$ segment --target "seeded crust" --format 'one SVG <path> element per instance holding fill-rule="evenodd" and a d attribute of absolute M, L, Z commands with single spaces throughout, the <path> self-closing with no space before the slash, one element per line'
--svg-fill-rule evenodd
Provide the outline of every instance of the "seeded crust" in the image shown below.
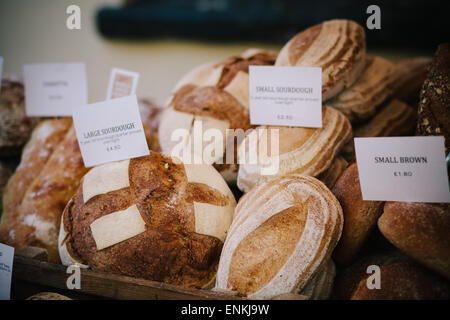
<path fill-rule="evenodd" d="M 178 285 L 201 288 L 209 284 L 214 277 L 223 243 L 216 237 L 195 233 L 194 202 L 228 205 L 230 200 L 225 197 L 218 191 L 201 183 L 188 183 L 183 164 L 175 163 L 170 158 L 158 153 L 151 152 L 149 156 L 130 160 L 129 169 L 130 187 L 95 196 L 84 203 L 82 185 L 72 199 L 73 204 L 66 207 L 63 214 L 63 227 L 67 235 L 63 242 L 73 259 L 95 270 L 120 274 Z M 145 232 L 109 247 L 98 251 L 90 227 L 91 223 L 103 216 L 127 208 L 136 203 L 136 205 L 146 225 Z"/>
<path fill-rule="evenodd" d="M 345 170 L 336 183 L 332 191 L 342 206 L 344 217 L 344 226 L 342 236 L 333 254 L 333 259 L 338 263 L 342 265 L 347 265 L 351 263 L 373 229 L 376 225 L 378 217 L 381 215 L 384 202 L 378 201 L 363 201 L 361 192 L 357 164 L 355 162 Z"/>
<path fill-rule="evenodd" d="M 418 111 L 418 120 L 417 133 L 420 135 L 443 135 L 445 139 L 446 153 L 450 148 L 450 42 L 439 45 L 432 63 L 429 68 L 428 75 L 422 87 L 420 95 L 420 101 Z"/>

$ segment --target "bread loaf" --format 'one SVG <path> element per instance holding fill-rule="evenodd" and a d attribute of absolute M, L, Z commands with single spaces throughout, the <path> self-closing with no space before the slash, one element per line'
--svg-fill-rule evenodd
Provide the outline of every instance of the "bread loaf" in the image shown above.
<path fill-rule="evenodd" d="M 378 218 L 382 212 L 384 203 L 380 201 L 363 201 L 362 196 L 358 172 L 357 164 L 353 163 L 347 168 L 339 178 L 332 190 L 333 193 L 341 204 L 344 216 L 344 225 L 341 238 L 333 254 L 334 261 L 342 265 L 347 265 L 351 263 L 373 229 L 376 225 Z"/>
<path fill-rule="evenodd" d="M 450 299 L 450 286 L 449 282 L 426 269 L 422 267 L 410 259 L 396 252 L 391 252 L 380 255 L 371 255 L 360 259 L 356 262 L 339 273 L 335 280 L 332 297 L 335 300 L 435 300 L 439 299 L 446 300 Z M 368 283 L 373 286 L 373 279 L 368 279 L 375 276 L 374 269 L 368 269 L 369 265 L 379 267 L 379 274 L 380 285 L 379 289 L 371 287 L 369 288 Z"/>
<path fill-rule="evenodd" d="M 301 32 L 292 38 L 281 50 L 275 64 L 277 66 L 299 66 L 322 67 L 322 100 L 325 101 L 336 95 L 344 89 L 350 87 L 355 81 L 361 73 L 364 68 L 365 62 L 365 33 L 363 28 L 355 22 L 348 20 L 330 20 L 309 28 Z"/>
<path fill-rule="evenodd" d="M 328 107 L 324 107 L 322 113 L 322 128 L 288 127 L 269 127 L 263 126 L 256 129 L 267 129 L 269 134 L 265 136 L 263 134 L 254 144 L 250 134 L 245 138 L 238 151 L 240 165 L 237 184 L 240 190 L 247 192 L 256 185 L 290 174 L 295 173 L 313 176 L 317 176 L 329 168 L 333 162 L 335 156 L 339 153 L 343 146 L 352 136 L 352 132 L 350 123 L 346 117 L 338 110 Z M 259 151 L 264 150 L 263 144 L 270 145 L 271 138 L 270 136 L 274 129 L 278 130 L 279 140 L 279 154 L 272 155 L 267 156 Z M 279 168 L 277 173 L 269 175 L 262 175 L 262 168 L 269 163 L 278 163 Z M 258 164 L 251 163 L 251 155 L 258 150 Z"/>
<path fill-rule="evenodd" d="M 336 199 L 325 185 L 315 178 L 301 175 L 290 175 L 266 183 L 256 187 L 242 197 L 236 208 L 235 215 L 222 251 L 216 281 L 216 289 L 234 291 L 251 299 L 268 299 L 287 293 L 300 293 L 327 262 L 341 234 L 343 220 L 341 207 Z"/>
<path fill-rule="evenodd" d="M 450 151 L 450 42 L 439 45 L 432 63 L 429 68 L 427 78 L 423 84 L 420 96 L 420 100 L 418 112 L 418 120 L 417 133 L 421 135 L 443 135 L 445 139 L 446 152 Z"/>
<path fill-rule="evenodd" d="M 385 204 L 383 213 L 378 221 L 378 226 L 382 234 L 394 245 L 402 251 L 422 264 L 439 273 L 450 280 L 450 204 L 411 203 L 401 202 L 389 202 Z"/>
<path fill-rule="evenodd" d="M 189 133 L 186 144 L 190 141 L 194 120 L 202 121 L 203 132 L 209 129 L 217 129 L 222 133 L 224 150 L 233 146 L 235 152 L 237 147 L 233 138 L 231 146 L 226 146 L 226 129 L 241 129 L 246 130 L 250 128 L 248 86 L 248 70 L 250 65 L 274 65 L 276 54 L 256 49 L 250 49 L 239 55 L 218 63 L 211 63 L 199 66 L 183 77 L 175 87 L 173 95 L 167 109 L 163 113 L 159 129 L 159 138 L 161 146 L 163 152 L 169 153 L 181 141 L 173 140 L 172 134 L 175 130 L 184 129 Z M 232 164 L 227 162 L 223 154 L 217 154 L 214 159 L 214 165 L 229 183 L 235 183 L 237 172 L 236 160 Z"/>
<path fill-rule="evenodd" d="M 324 183 L 327 187 L 331 189 L 347 167 L 348 167 L 348 162 L 341 156 L 337 156 L 333 161 L 330 167 L 324 172 L 317 177 L 318 179 Z"/>
<path fill-rule="evenodd" d="M 4 214 L 0 228 L 0 241 L 19 249 L 25 246 L 34 246 L 44 248 L 48 250 L 49 262 L 59 262 L 57 241 L 61 214 L 66 204 L 77 188 L 81 178 L 88 170 L 84 166 L 74 128 L 67 126 L 71 120 L 61 119 L 42 123 L 33 134 L 32 138 L 25 148 L 20 166 L 7 184 L 4 197 Z"/>
<path fill-rule="evenodd" d="M 364 70 L 353 85 L 346 89 L 336 96 L 327 101 L 327 105 L 336 108 L 346 115 L 352 123 L 361 122 L 368 119 L 374 115 L 378 106 L 393 94 L 394 90 L 394 84 L 397 79 L 397 69 L 396 65 L 387 60 L 380 57 L 367 57 Z"/>
<path fill-rule="evenodd" d="M 398 72 L 395 92 L 393 96 L 397 99 L 407 103 L 415 108 L 416 108 L 419 100 L 420 92 L 422 86 L 426 78 L 428 68 L 431 63 L 432 59 L 427 57 L 416 57 L 402 60 L 397 63 L 397 72 Z"/>
<path fill-rule="evenodd" d="M 110 163 L 96 167 L 83 177 L 80 187 L 63 212 L 59 240 L 59 251 L 63 264 L 68 265 L 75 263 L 94 270 L 125 275 L 191 287 L 206 287 L 214 280 L 221 249 L 231 223 L 236 202 L 226 183 L 218 172 L 210 165 L 193 165 L 183 164 L 179 160 L 151 151 L 149 156 L 118 162 Z"/>
<path fill-rule="evenodd" d="M 22 82 L 17 80 L 4 79 L 1 81 L 0 96 L 0 156 L 4 157 L 14 155 L 19 155 L 22 148 L 29 138 L 33 129 L 39 121 L 39 118 L 31 118 L 26 116 L 25 111 L 25 106 L 24 87 Z"/>

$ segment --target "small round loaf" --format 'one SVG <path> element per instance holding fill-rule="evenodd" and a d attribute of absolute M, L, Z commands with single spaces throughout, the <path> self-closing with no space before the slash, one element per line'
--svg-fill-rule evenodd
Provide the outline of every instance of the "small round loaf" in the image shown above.
<path fill-rule="evenodd" d="M 298 175 L 290 175 L 269 182 L 256 187 L 242 197 L 236 208 L 235 215 L 222 251 L 216 279 L 216 289 L 235 291 L 240 295 L 253 299 L 269 299 L 287 293 L 300 293 L 327 262 L 341 234 L 343 221 L 342 210 L 337 200 L 325 185 L 313 177 Z"/>
<path fill-rule="evenodd" d="M 397 69 L 396 65 L 387 60 L 380 57 L 366 57 L 366 61 L 364 70 L 355 83 L 327 102 L 327 105 L 336 108 L 345 114 L 349 119 L 353 123 L 361 122 L 368 119 L 374 115 L 378 106 L 380 105 L 394 93 L 394 83 L 397 78 Z"/>
<path fill-rule="evenodd" d="M 433 270 L 450 279 L 450 204 L 413 203 L 401 202 L 389 202 L 385 204 L 383 213 L 378 221 L 378 227 L 382 234 L 394 245 L 409 256 Z"/>
<path fill-rule="evenodd" d="M 249 83 L 249 65 L 273 65 L 277 54 L 257 49 L 249 49 L 243 53 L 218 63 L 210 63 L 199 66 L 184 76 L 175 87 L 172 98 L 162 116 L 159 128 L 159 138 L 162 151 L 169 154 L 180 141 L 172 138 L 173 131 L 183 129 L 189 133 L 189 140 L 193 129 L 194 121 L 201 121 L 203 132 L 209 129 L 219 130 L 222 134 L 224 151 L 228 148 L 226 144 L 226 129 L 241 129 L 246 130 L 250 128 L 248 87 Z M 237 169 L 236 162 L 228 163 L 224 158 L 224 154 L 216 154 L 214 160 L 214 166 L 229 183 L 236 183 Z M 233 147 L 235 153 L 237 147 L 232 139 Z"/>
<path fill-rule="evenodd" d="M 8 156 L 20 154 L 23 146 L 29 138 L 33 129 L 39 121 L 39 118 L 30 118 L 25 115 L 25 105 L 24 86 L 20 81 L 14 80 L 4 79 L 1 81 L 0 96 L 0 156 Z"/>
<path fill-rule="evenodd" d="M 123 161 L 110 163 L 94 168 L 83 177 L 80 187 L 63 212 L 59 238 L 59 252 L 64 265 L 76 264 L 96 270 L 125 275 L 189 287 L 205 287 L 213 281 L 216 271 L 221 249 L 231 223 L 236 202 L 226 183 L 218 172 L 211 165 L 192 165 L 184 164 L 177 159 L 151 151 L 149 156 Z"/>
<path fill-rule="evenodd" d="M 450 151 L 450 42 L 439 45 L 429 69 L 427 78 L 423 84 L 420 94 L 420 99 L 418 111 L 418 119 L 417 132 L 421 135 L 443 135 L 445 139 L 446 152 Z"/>
<path fill-rule="evenodd" d="M 333 254 L 334 261 L 342 265 L 347 265 L 351 263 L 373 229 L 376 225 L 378 219 L 382 212 L 384 203 L 380 201 L 363 201 L 361 192 L 357 164 L 353 162 L 343 173 L 339 178 L 332 190 L 333 193 L 339 201 L 342 207 L 344 216 L 344 225 L 341 238 Z"/>
<path fill-rule="evenodd" d="M 344 89 L 352 85 L 364 69 L 365 61 L 365 33 L 363 28 L 355 22 L 348 20 L 330 20 L 309 28 L 301 32 L 292 38 L 282 49 L 279 54 L 275 64 L 277 66 L 299 66 L 322 67 L 322 100 L 325 101 L 336 95 Z"/>
<path fill-rule="evenodd" d="M 267 135 L 258 135 L 258 140 L 254 139 L 251 134 L 247 135 L 238 150 L 239 166 L 237 185 L 240 190 L 247 192 L 257 185 L 292 173 L 307 175 L 316 177 L 330 167 L 343 146 L 353 136 L 350 122 L 340 111 L 329 107 L 324 107 L 322 113 L 322 128 L 261 126 L 255 131 L 267 130 Z M 271 150 L 272 146 L 265 148 L 264 145 L 269 146 L 272 140 L 272 130 L 278 130 L 279 145 L 278 154 L 273 155 L 265 154 L 263 150 Z M 279 167 L 277 171 L 271 174 L 264 174 L 262 169 L 267 166 Z M 252 156 L 258 149 L 257 163 L 251 161 Z"/>

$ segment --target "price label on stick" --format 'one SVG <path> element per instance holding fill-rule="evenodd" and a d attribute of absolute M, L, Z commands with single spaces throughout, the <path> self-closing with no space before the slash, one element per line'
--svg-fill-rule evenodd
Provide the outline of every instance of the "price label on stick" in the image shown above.
<path fill-rule="evenodd" d="M 113 68 L 111 72 L 106 99 L 108 100 L 135 94 L 139 77 L 138 73 L 130 71 L 117 68 Z"/>

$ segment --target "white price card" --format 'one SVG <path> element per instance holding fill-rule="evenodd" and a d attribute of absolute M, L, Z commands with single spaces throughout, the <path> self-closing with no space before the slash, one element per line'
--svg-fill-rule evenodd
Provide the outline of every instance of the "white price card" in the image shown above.
<path fill-rule="evenodd" d="M 0 243 L 0 300 L 10 300 L 11 282 L 12 273 L 14 254 L 14 248 L 4 244 Z"/>
<path fill-rule="evenodd" d="M 73 117 L 74 125 L 85 166 L 90 167 L 105 163 L 133 158 L 148 155 L 149 151 L 144 132 L 138 106 L 137 99 L 135 95 L 123 97 L 73 108 Z"/>
<path fill-rule="evenodd" d="M 445 158 L 444 138 L 440 136 L 418 136 L 416 137 L 359 138 L 354 138 L 357 163 L 363 200 L 418 202 L 435 202 L 439 203 L 450 202 L 449 182 Z"/>
<path fill-rule="evenodd" d="M 322 127 L 322 73 L 321 68 L 315 67 L 285 67 L 263 66 L 249 66 L 249 90 L 250 120 L 252 125 L 271 125 L 290 126 L 313 127 Z"/>
<path fill-rule="evenodd" d="M 117 68 L 113 68 L 111 72 L 106 99 L 113 99 L 121 97 L 135 94 L 139 77 L 138 73 L 130 71 Z"/>
<path fill-rule="evenodd" d="M 71 116 L 73 107 L 88 104 L 87 91 L 87 86 L 86 67 L 84 63 L 46 63 L 44 64 L 31 64 L 23 66 L 24 76 L 26 107 L 26 114 L 29 116 Z"/>

